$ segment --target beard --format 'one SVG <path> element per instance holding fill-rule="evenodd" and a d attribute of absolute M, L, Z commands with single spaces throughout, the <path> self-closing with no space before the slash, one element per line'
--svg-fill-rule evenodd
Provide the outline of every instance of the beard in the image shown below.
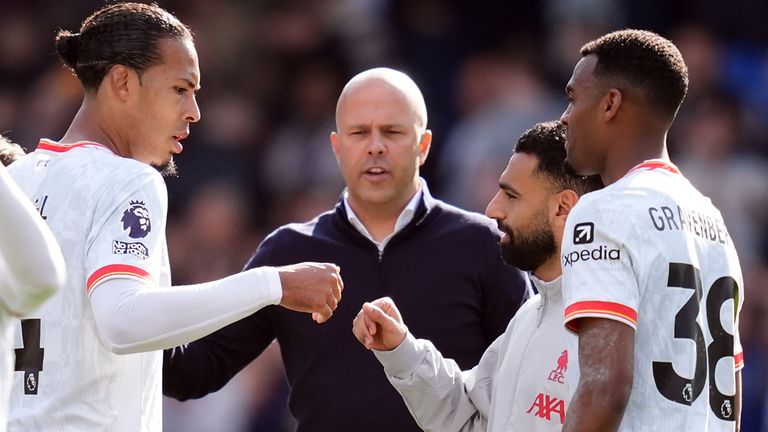
<path fill-rule="evenodd" d="M 535 225 L 531 224 L 522 228 L 525 234 L 515 235 L 512 230 L 507 226 L 499 227 L 510 237 L 507 243 L 500 242 L 500 247 L 501 255 L 505 263 L 524 271 L 532 271 L 538 268 L 553 255 L 557 252 L 557 245 L 553 233 L 541 217 L 534 219 L 543 221 Z"/>
<path fill-rule="evenodd" d="M 160 165 L 154 167 L 159 171 L 162 176 L 167 177 L 178 177 L 177 167 L 173 158 L 170 158 L 167 163 Z"/>

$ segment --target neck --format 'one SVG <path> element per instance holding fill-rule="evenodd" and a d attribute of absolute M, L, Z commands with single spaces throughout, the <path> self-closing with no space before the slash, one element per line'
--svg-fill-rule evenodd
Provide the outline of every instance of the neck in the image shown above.
<path fill-rule="evenodd" d="M 348 194 L 348 202 L 355 214 L 374 240 L 379 242 L 394 232 L 397 220 L 409 202 L 418 191 L 418 187 L 416 190 L 405 199 L 398 202 L 390 203 L 366 203 L 356 199 L 352 194 Z"/>
<path fill-rule="evenodd" d="M 557 254 L 550 256 L 542 265 L 537 268 L 532 272 L 534 276 L 541 280 L 545 282 L 550 282 L 554 280 L 559 277 L 562 273 L 560 262 L 560 251 L 558 250 Z"/>
<path fill-rule="evenodd" d="M 125 157 L 130 157 L 130 152 L 127 145 L 122 145 L 118 138 L 119 134 L 109 132 L 117 130 L 110 126 L 110 123 L 102 111 L 98 108 L 98 104 L 91 100 L 87 95 L 65 134 L 59 141 L 63 143 L 72 143 L 80 141 L 89 141 L 98 143 L 103 145 L 116 154 Z"/>
<path fill-rule="evenodd" d="M 633 140 L 629 139 L 621 139 L 625 144 L 622 146 L 617 146 L 615 151 L 611 154 L 606 162 L 604 169 L 599 173 L 603 181 L 606 186 L 615 182 L 622 178 L 631 169 L 646 160 L 655 159 L 669 160 L 666 144 L 666 133 L 660 137 L 647 137 Z"/>

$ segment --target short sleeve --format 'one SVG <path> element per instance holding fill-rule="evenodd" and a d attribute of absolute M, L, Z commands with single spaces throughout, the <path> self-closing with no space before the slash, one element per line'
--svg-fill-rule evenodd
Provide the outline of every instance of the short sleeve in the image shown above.
<path fill-rule="evenodd" d="M 85 267 L 87 276 L 87 290 L 89 294 L 101 283 L 112 278 L 133 278 L 154 286 L 160 279 L 163 257 L 166 252 L 166 241 L 165 232 L 167 209 L 167 194 L 164 182 L 159 174 L 153 171 L 140 173 L 125 181 L 118 181 L 103 196 L 97 205 L 94 217 L 94 223 L 88 236 L 85 253 Z M 137 182 L 133 179 L 140 176 L 142 179 Z"/>
<path fill-rule="evenodd" d="M 632 258 L 637 252 L 631 249 L 635 247 L 633 225 L 616 201 L 607 197 L 601 197 L 602 202 L 610 202 L 610 205 L 602 205 L 596 200 L 582 199 L 573 209 L 569 215 L 563 235 L 561 258 L 563 273 L 563 290 L 565 310 L 565 325 L 570 331 L 578 332 L 578 319 L 588 317 L 595 317 L 616 320 L 636 329 L 637 315 L 640 297 L 638 284 L 632 264 Z"/>

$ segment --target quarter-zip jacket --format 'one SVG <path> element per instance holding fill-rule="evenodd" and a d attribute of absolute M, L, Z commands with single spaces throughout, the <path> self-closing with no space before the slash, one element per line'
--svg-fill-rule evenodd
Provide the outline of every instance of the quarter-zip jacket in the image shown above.
<path fill-rule="evenodd" d="M 413 337 L 415 331 L 409 334 L 401 345 L 389 352 L 377 351 L 376 356 L 384 366 L 388 379 L 403 397 L 411 413 L 425 431 L 553 432 L 561 430 L 570 397 L 570 387 L 576 384 L 574 374 L 568 372 L 569 363 L 575 366 L 578 359 L 577 353 L 568 351 L 568 338 L 576 338 L 563 326 L 563 302 L 560 278 L 547 283 L 532 277 L 539 294 L 528 301 L 511 321 L 505 332 L 487 350 L 477 366 L 463 372 L 456 362 L 443 356 L 430 341 Z"/>

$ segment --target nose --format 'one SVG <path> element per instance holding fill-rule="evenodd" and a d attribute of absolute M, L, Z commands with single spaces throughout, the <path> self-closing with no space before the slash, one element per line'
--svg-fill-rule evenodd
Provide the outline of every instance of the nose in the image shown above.
<path fill-rule="evenodd" d="M 370 140 L 368 146 L 368 155 L 383 155 L 386 151 L 386 145 L 380 132 L 375 131 L 370 134 Z"/>
<path fill-rule="evenodd" d="M 195 96 L 194 95 L 191 99 L 190 107 L 189 105 L 187 116 L 185 116 L 185 120 L 190 123 L 194 123 L 199 121 L 201 117 L 201 113 Z"/>
<path fill-rule="evenodd" d="M 570 103 L 567 108 L 565 110 L 561 115 L 560 117 L 560 121 L 563 125 L 568 126 L 569 117 L 571 110 L 571 108 Z"/>
<path fill-rule="evenodd" d="M 499 204 L 499 202 L 502 193 L 503 192 L 499 191 L 488 204 L 485 211 L 486 216 L 497 221 L 503 220 L 505 216 L 504 212 Z"/>

